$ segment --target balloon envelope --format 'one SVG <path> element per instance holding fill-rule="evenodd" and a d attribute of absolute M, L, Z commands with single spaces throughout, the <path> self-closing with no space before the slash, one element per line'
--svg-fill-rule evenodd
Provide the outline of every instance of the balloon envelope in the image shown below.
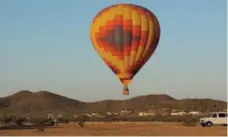
<path fill-rule="evenodd" d="M 152 12 L 145 8 L 141 6 L 130 4 L 115 4 L 117 5 L 112 5 L 100 11 L 95 17 L 91 25 L 91 29 L 90 34 L 91 40 L 95 49 L 108 66 L 114 73 L 118 77 L 125 87 L 122 94 L 129 95 L 127 86 L 128 86 L 133 78 L 148 60 L 154 52 L 156 48 L 159 41 L 160 35 L 160 26 L 158 21 L 156 17 Z"/>

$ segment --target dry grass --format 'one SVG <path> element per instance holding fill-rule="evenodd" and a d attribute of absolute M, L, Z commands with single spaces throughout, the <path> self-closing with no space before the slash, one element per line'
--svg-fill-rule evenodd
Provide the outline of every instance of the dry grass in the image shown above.
<path fill-rule="evenodd" d="M 107 122 L 105 123 L 86 123 L 85 128 L 80 128 L 77 124 L 73 123 L 69 124 L 63 124 L 56 128 L 48 128 L 43 132 L 38 132 L 37 129 L 15 130 L 1 130 L 0 133 L 1 136 L 5 135 L 6 136 L 70 136 L 68 135 L 75 136 L 81 136 L 79 135 L 90 136 L 94 135 L 97 136 L 103 136 L 107 135 L 112 136 L 118 135 L 119 136 L 123 135 L 134 136 L 189 136 L 227 136 L 227 127 L 223 127 L 221 126 L 217 127 L 205 128 L 199 126 L 199 125 L 192 127 L 188 127 L 184 126 L 180 123 L 162 122 L 139 122 L 135 123 L 131 122 L 127 122 L 115 123 Z"/>

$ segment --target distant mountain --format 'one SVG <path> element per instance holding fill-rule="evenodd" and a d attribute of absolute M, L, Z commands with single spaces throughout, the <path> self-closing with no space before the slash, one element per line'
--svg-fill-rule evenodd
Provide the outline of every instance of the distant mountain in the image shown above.
<path fill-rule="evenodd" d="M 0 99 L 0 111 L 5 111 L 5 110 L 13 112 L 21 115 L 25 114 L 29 114 L 46 115 L 50 113 L 56 113 L 69 114 L 73 113 L 96 112 L 104 112 L 111 111 L 118 112 L 124 109 L 130 109 L 136 111 L 146 110 L 151 109 L 159 109 L 163 108 L 174 109 L 195 110 L 212 111 L 216 111 L 227 108 L 227 102 L 217 100 L 207 99 L 188 99 L 178 100 L 164 94 L 156 95 L 150 95 L 140 96 L 125 100 L 106 100 L 94 102 L 90 102 L 90 103 L 72 99 L 59 95 L 46 91 L 33 92 L 29 91 L 20 91 L 14 94 Z"/>
<path fill-rule="evenodd" d="M 78 109 L 82 109 L 83 107 L 86 103 L 65 97 L 52 93 L 45 91 L 34 92 L 28 91 L 21 91 L 14 94 L 0 99 L 0 109 L 7 109 L 16 113 L 23 114 L 35 113 L 39 114 L 58 113 L 66 112 L 69 113 L 71 108 L 69 107 L 73 106 Z"/>

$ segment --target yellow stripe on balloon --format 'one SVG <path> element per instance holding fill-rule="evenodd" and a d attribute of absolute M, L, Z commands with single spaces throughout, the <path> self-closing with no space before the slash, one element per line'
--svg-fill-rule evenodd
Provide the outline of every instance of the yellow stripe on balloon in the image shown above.
<path fill-rule="evenodd" d="M 145 47 L 145 45 L 142 45 L 146 43 L 144 42 L 142 42 L 142 39 L 139 44 L 139 45 L 136 56 L 135 63 L 135 64 L 141 60 Z M 141 31 L 148 31 L 149 26 L 148 19 L 144 16 L 146 15 L 141 14 L 140 16 L 141 20 Z"/>
<path fill-rule="evenodd" d="M 135 27 L 133 27 L 137 25 L 138 26 L 142 25 L 141 24 L 140 16 L 136 10 L 132 10 L 132 31 L 134 31 Z M 134 64 L 137 51 L 138 50 L 132 50 L 131 48 L 131 54 L 129 67 L 132 67 Z"/>
<path fill-rule="evenodd" d="M 131 10 L 128 6 L 124 6 L 126 7 L 123 9 L 123 20 L 132 20 L 132 14 Z M 130 58 L 132 56 L 127 56 L 125 51 L 124 54 L 124 73 L 128 73 L 127 70 L 129 69 L 130 59 Z M 130 50 L 126 52 L 130 52 L 129 53 L 129 55 L 131 54 L 131 50 Z M 132 45 L 127 45 L 130 46 Z"/>
<path fill-rule="evenodd" d="M 149 54 L 151 53 L 147 52 L 150 50 L 152 41 L 153 41 L 154 36 L 152 35 L 157 35 L 153 33 L 154 29 L 152 20 L 150 16 L 148 16 L 149 29 L 147 30 L 149 31 L 148 36 L 147 45 L 146 43 L 145 49 L 143 53 L 142 58 L 145 59 L 145 57 Z"/>

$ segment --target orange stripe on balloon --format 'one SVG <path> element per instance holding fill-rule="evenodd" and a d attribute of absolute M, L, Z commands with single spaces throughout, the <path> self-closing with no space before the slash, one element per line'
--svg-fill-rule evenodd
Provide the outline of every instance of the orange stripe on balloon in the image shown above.
<path fill-rule="evenodd" d="M 124 31 L 128 30 L 132 30 L 132 20 L 130 19 L 126 20 L 123 20 L 123 27 Z"/>

